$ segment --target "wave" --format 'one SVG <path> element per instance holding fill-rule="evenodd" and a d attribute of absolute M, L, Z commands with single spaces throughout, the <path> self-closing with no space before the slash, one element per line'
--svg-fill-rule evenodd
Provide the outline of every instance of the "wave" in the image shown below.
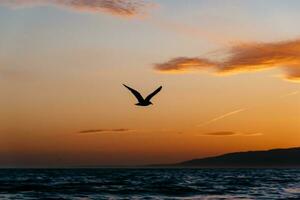
<path fill-rule="evenodd" d="M 300 170 L 296 169 L 61 169 L 17 170 L 0 170 L 0 199 L 38 199 L 42 196 L 47 199 L 153 199 L 228 199 L 300 199 Z"/>

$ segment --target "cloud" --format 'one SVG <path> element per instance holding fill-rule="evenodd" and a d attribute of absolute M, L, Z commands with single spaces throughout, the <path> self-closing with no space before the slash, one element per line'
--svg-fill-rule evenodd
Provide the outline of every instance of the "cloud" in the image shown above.
<path fill-rule="evenodd" d="M 283 78 L 285 78 L 287 80 L 294 82 L 300 82 L 300 69 L 298 65 L 294 65 L 294 66 L 287 67 L 286 69 L 287 73 Z"/>
<path fill-rule="evenodd" d="M 78 11 L 95 12 L 105 12 L 114 15 L 126 17 L 130 17 L 135 16 L 142 15 L 145 10 L 150 7 L 150 3 L 146 3 L 145 1 L 141 0 L 1 0 L 0 4 L 5 5 L 16 7 L 21 6 L 32 6 L 53 5 L 60 6 L 68 8 L 74 10 Z"/>
<path fill-rule="evenodd" d="M 264 134 L 260 133 L 246 133 L 242 132 L 228 131 L 219 131 L 217 132 L 211 132 L 202 134 L 202 135 L 209 136 L 260 136 Z"/>
<path fill-rule="evenodd" d="M 258 43 L 251 44 L 247 44 L 235 46 L 230 49 L 230 53 L 231 55 L 228 60 L 219 66 L 219 71 L 223 73 L 229 72 L 250 71 L 254 71 L 276 67 L 282 67 L 287 69 L 287 73 L 286 78 L 290 79 L 300 77 L 300 40 L 291 41 L 272 43 L 266 43 L 262 44 Z"/>
<path fill-rule="evenodd" d="M 228 56 L 222 61 L 214 61 L 203 58 L 197 57 L 192 58 L 188 57 L 184 57 L 174 58 L 164 63 L 159 63 L 154 66 L 155 69 L 162 72 L 173 72 L 175 71 L 180 73 L 189 70 L 210 69 L 214 69 L 215 73 L 220 74 L 230 74 L 263 70 L 273 68 L 281 68 L 285 72 L 283 78 L 287 80 L 300 82 L 300 39 L 296 40 L 270 43 L 253 43 L 236 45 L 224 50 Z"/>
<path fill-rule="evenodd" d="M 281 96 L 281 98 L 289 97 L 292 96 L 300 94 L 300 91 L 295 91 L 291 92 Z"/>
<path fill-rule="evenodd" d="M 243 136 L 262 136 L 263 134 L 264 133 L 257 132 L 255 133 L 242 133 Z"/>
<path fill-rule="evenodd" d="M 129 129 L 121 128 L 119 129 L 92 129 L 79 131 L 78 133 L 82 134 L 89 133 L 109 133 L 124 132 L 129 132 L 134 130 Z"/>
<path fill-rule="evenodd" d="M 246 110 L 247 109 L 237 109 L 239 110 L 235 110 L 221 115 L 214 118 L 199 125 L 201 127 L 203 127 L 204 126 L 212 123 L 223 119 L 233 115 L 237 114 Z"/>
<path fill-rule="evenodd" d="M 207 59 L 197 58 L 178 57 L 178 58 L 171 59 L 171 60 L 165 63 L 160 64 L 156 64 L 155 67 L 158 70 L 164 72 L 164 71 L 168 72 L 172 71 L 174 72 L 183 71 L 187 71 L 191 69 L 203 69 L 214 66 L 216 65 Z"/>
<path fill-rule="evenodd" d="M 218 132 L 212 132 L 203 134 L 203 135 L 216 136 L 230 136 L 238 134 L 237 133 L 230 131 L 220 131 Z"/>

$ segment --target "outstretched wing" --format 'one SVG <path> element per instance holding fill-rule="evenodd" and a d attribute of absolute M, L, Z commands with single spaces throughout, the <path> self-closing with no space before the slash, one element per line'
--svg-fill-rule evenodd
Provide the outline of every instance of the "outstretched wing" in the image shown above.
<path fill-rule="evenodd" d="M 161 85 L 160 87 L 150 94 L 145 98 L 145 101 L 150 101 L 152 97 L 153 97 L 159 92 L 161 92 L 159 91 L 163 88 L 162 87 Z"/>
<path fill-rule="evenodd" d="M 124 84 L 123 84 L 127 89 L 131 91 L 131 92 L 136 98 L 139 102 L 143 102 L 144 100 L 144 99 L 139 92 L 135 90 Z"/>

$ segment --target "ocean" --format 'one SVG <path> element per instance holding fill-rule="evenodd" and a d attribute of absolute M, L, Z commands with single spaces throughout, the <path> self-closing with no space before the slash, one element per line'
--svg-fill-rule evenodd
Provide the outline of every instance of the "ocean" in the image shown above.
<path fill-rule="evenodd" d="M 217 199 L 300 199 L 300 169 L 104 169 L 101 168 L 97 169 L 0 169 L 0 199 L 65 199 L 84 200 L 95 199 L 99 200 L 104 199 L 139 199 L 143 200 L 158 199 L 165 199 L 169 200 L 176 199 Z"/>

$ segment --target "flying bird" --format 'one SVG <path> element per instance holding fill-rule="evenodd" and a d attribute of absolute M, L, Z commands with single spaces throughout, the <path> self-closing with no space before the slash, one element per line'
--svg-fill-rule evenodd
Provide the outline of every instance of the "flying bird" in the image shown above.
<path fill-rule="evenodd" d="M 141 94 L 137 91 L 124 84 L 123 84 L 127 89 L 131 91 L 131 93 L 135 96 L 138 101 L 139 102 L 134 105 L 141 106 L 148 106 L 154 104 L 150 101 L 162 88 L 162 86 L 161 86 L 155 90 L 155 91 L 150 94 L 145 98 L 143 98 Z"/>

